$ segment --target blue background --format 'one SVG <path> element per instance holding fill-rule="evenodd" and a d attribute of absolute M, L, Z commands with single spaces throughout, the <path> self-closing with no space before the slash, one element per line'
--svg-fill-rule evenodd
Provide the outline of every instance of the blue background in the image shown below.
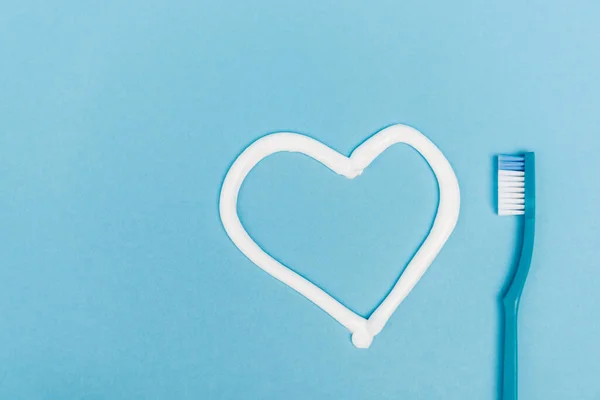
<path fill-rule="evenodd" d="M 600 115 L 600 4 L 595 1 L 535 1 L 531 2 L 435 1 L 207 2 L 203 1 L 57 2 L 23 0 L 2 2 L 0 24 L 0 399 L 496 399 L 498 388 L 498 297 L 515 255 L 517 219 L 494 215 L 493 154 L 530 149 L 537 151 L 539 219 L 534 261 L 521 309 L 520 388 L 523 399 L 600 399 L 600 279 L 598 155 Z M 256 268 L 230 243 L 218 219 L 218 192 L 228 167 L 245 146 L 266 133 L 282 130 L 304 132 L 347 154 L 369 135 L 396 121 L 413 125 L 432 139 L 454 165 L 462 190 L 462 211 L 457 228 L 437 260 L 366 352 L 353 348 L 348 332 L 310 302 Z M 240 216 L 253 236 L 277 257 L 365 316 L 379 303 L 426 234 L 437 204 L 436 183 L 424 161 L 411 149 L 400 144 L 382 155 L 359 179 L 348 181 L 301 155 L 274 155 L 252 171 L 240 195 Z"/>

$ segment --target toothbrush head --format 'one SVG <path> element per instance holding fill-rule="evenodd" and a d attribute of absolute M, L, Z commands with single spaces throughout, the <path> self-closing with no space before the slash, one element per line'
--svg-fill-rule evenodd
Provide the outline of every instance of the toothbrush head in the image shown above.
<path fill-rule="evenodd" d="M 498 155 L 498 215 L 502 216 L 515 215 L 533 215 L 535 208 L 534 153 L 530 152 L 522 155 Z"/>

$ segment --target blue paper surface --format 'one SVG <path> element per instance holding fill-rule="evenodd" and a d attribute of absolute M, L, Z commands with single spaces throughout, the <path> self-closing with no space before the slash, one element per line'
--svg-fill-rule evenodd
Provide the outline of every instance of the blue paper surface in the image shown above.
<path fill-rule="evenodd" d="M 174 1 L 48 2 L 25 0 L 3 3 L 0 14 L 0 399 L 27 399 L 496 399 L 499 387 L 499 295 L 515 257 L 517 218 L 499 217 L 494 212 L 493 155 L 532 149 L 537 154 L 538 216 L 535 254 L 520 313 L 520 387 L 522 399 L 600 399 L 600 308 L 598 147 L 600 143 L 600 6 L 599 2 L 355 1 L 284 2 Z M 252 264 L 229 241 L 218 218 L 218 194 L 227 169 L 243 148 L 264 134 L 284 130 L 308 134 L 346 155 L 369 135 L 394 122 L 414 126 L 436 143 L 454 166 L 463 194 L 458 227 L 437 259 L 368 351 L 353 348 L 348 331 L 311 303 Z M 240 195 L 240 215 L 252 236 L 272 254 L 366 317 L 382 299 L 428 232 L 438 200 L 434 176 L 415 150 L 397 144 L 354 181 L 343 179 L 307 157 L 283 153 L 265 160 L 250 175 Z"/>

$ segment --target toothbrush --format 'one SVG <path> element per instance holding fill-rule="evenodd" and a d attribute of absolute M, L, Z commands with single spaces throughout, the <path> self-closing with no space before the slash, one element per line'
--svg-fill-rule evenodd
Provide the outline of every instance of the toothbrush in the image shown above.
<path fill-rule="evenodd" d="M 498 155 L 498 216 L 524 216 L 521 249 L 519 260 L 508 287 L 503 296 L 504 318 L 503 371 L 502 376 L 502 400 L 518 400 L 518 342 L 517 327 L 519 303 L 530 267 L 534 244 L 535 222 L 535 156 L 533 152 L 529 152 L 522 155 L 512 156 Z"/>

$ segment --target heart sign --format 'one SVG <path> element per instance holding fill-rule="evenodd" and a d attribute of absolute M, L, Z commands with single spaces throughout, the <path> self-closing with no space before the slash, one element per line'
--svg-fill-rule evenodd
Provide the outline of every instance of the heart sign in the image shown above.
<path fill-rule="evenodd" d="M 353 344 L 359 348 L 368 348 L 374 338 L 383 328 L 393 313 L 414 287 L 434 260 L 453 231 L 458 219 L 460 206 L 460 193 L 457 178 L 450 164 L 440 150 L 427 138 L 417 130 L 405 125 L 397 124 L 383 129 L 366 140 L 347 157 L 316 140 L 300 134 L 287 132 L 270 134 L 259 139 L 242 152 L 232 165 L 225 178 L 220 194 L 220 216 L 227 234 L 240 251 L 260 268 L 306 297 L 351 331 Z M 368 318 L 364 318 L 346 307 L 322 289 L 267 254 L 249 235 L 241 223 L 237 211 L 237 201 L 240 188 L 248 173 L 264 158 L 278 152 L 294 152 L 304 154 L 318 161 L 336 173 L 350 179 L 357 177 L 385 150 L 396 143 L 404 143 L 410 145 L 424 157 L 436 176 L 439 190 L 439 203 L 433 225 L 427 237 L 387 296 Z"/>

